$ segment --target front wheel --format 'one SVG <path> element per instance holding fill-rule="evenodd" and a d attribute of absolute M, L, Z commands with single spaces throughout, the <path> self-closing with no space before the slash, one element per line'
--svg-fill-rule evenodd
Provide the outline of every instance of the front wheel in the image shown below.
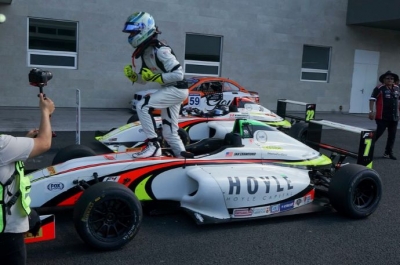
<path fill-rule="evenodd" d="M 140 202 L 132 191 L 124 185 L 114 182 L 101 182 L 92 186 L 83 193 L 76 203 L 74 210 L 73 218 L 76 230 L 83 241 L 91 247 L 100 250 L 114 250 L 119 249 L 131 241 L 139 230 L 143 217 L 142 208 Z"/>
<path fill-rule="evenodd" d="M 367 217 L 373 213 L 378 207 L 382 194 L 382 185 L 381 180 L 376 171 L 360 165 L 353 164 L 344 166 L 337 171 L 331 180 L 329 188 L 329 198 L 331 203 L 335 210 L 344 215 L 353 218 L 358 219 Z"/>
<path fill-rule="evenodd" d="M 93 156 L 97 155 L 95 151 L 90 148 L 86 146 L 82 145 L 73 144 L 62 149 L 58 152 L 57 153 L 53 159 L 52 164 L 53 165 L 59 164 L 67 161 L 72 159 L 84 157 Z"/>

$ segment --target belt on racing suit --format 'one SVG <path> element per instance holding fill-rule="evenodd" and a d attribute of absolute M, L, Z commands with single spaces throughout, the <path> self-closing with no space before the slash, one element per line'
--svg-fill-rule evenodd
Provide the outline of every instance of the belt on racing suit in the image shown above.
<path fill-rule="evenodd" d="M 188 89 L 188 82 L 186 80 L 182 80 L 182 81 L 173 82 L 161 85 L 163 86 L 161 87 L 166 87 L 173 86 L 179 89 Z"/>

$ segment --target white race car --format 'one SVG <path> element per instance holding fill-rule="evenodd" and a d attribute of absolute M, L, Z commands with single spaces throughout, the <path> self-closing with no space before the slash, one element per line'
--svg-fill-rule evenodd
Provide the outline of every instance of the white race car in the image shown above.
<path fill-rule="evenodd" d="M 32 182 L 31 199 L 31 206 L 35 208 L 73 206 L 75 211 L 73 217 L 76 230 L 84 242 L 95 248 L 102 250 L 118 249 L 135 237 L 142 221 L 142 207 L 163 203 L 162 209 L 169 207 L 183 209 L 199 224 L 205 224 L 262 218 L 311 212 L 334 208 L 340 213 L 352 218 L 365 218 L 376 210 L 382 195 L 381 181 L 377 172 L 369 168 L 372 164 L 373 150 L 373 132 L 344 125 L 338 128 L 355 131 L 360 135 L 360 145 L 358 154 L 314 142 L 316 150 L 260 121 L 238 119 L 233 122 L 232 129 L 222 138 L 207 138 L 186 147 L 188 152 L 180 154 L 185 158 L 177 158 L 165 155 L 169 153 L 167 149 L 163 149 L 164 156 L 139 159 L 132 159 L 131 153 L 111 153 L 95 155 L 92 150 L 80 145 L 67 147 L 59 152 L 53 160 L 53 165 L 30 173 Z M 323 121 L 310 121 L 310 135 L 317 139 L 322 130 L 322 126 L 336 126 L 336 124 Z M 318 148 L 327 148 L 341 155 L 339 162 L 334 161 L 334 156 L 328 157 L 318 152 Z M 357 157 L 358 164 L 345 164 L 343 158 L 348 155 Z"/>
<path fill-rule="evenodd" d="M 180 129 L 178 132 L 185 145 L 206 138 L 223 138 L 227 132 L 231 132 L 235 119 L 251 119 L 261 121 L 272 126 L 283 130 L 287 130 L 291 127 L 291 123 L 283 118 L 260 105 L 246 99 L 237 98 L 236 102 L 229 107 L 225 106 L 220 106 L 208 112 L 204 112 L 198 109 L 187 106 L 182 109 L 182 114 L 179 119 L 179 125 Z M 122 152 L 131 150 L 141 145 L 146 138 L 141 125 L 136 116 L 132 116 L 129 120 L 127 124 L 107 132 L 97 132 L 95 138 L 111 150 L 117 152 Z M 160 117 L 155 117 L 156 128 L 161 139 L 161 129 L 162 121 Z"/>

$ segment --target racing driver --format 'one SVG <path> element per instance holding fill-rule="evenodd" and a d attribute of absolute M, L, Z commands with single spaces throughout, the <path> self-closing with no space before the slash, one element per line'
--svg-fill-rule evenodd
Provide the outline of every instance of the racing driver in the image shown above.
<path fill-rule="evenodd" d="M 129 34 L 128 41 L 135 50 L 132 55 L 132 65 L 126 65 L 124 68 L 124 74 L 133 83 L 137 82 L 143 84 L 147 82 L 155 82 L 161 84 L 161 89 L 154 93 L 146 96 L 137 104 L 137 113 L 147 139 L 147 145 L 143 150 L 132 155 L 135 158 L 140 158 L 161 156 L 161 150 L 160 145 L 157 140 L 157 134 L 155 131 L 155 124 L 151 114 L 153 108 L 161 109 L 161 114 L 163 130 L 163 137 L 167 141 L 176 157 L 181 157 L 180 153 L 186 150 L 178 134 L 178 117 L 181 104 L 188 96 L 188 86 L 184 79 L 184 74 L 181 66 L 170 47 L 158 40 L 157 36 L 161 33 L 155 25 L 155 21 L 149 13 L 143 12 L 136 12 L 128 17 L 123 28 L 123 32 Z M 134 60 L 139 58 L 141 57 L 142 65 L 139 73 L 136 73 Z"/>

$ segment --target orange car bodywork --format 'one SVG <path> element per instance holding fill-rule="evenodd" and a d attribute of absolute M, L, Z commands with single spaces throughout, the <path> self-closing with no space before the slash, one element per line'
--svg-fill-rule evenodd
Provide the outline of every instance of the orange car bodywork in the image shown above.
<path fill-rule="evenodd" d="M 187 79 L 198 79 L 199 81 L 191 86 L 189 88 L 189 94 L 193 92 L 193 93 L 200 94 L 202 98 L 204 96 L 205 96 L 204 92 L 195 89 L 199 87 L 201 84 L 209 82 L 224 82 L 229 83 L 235 86 L 240 89 L 238 91 L 249 94 L 248 98 L 254 100 L 254 102 L 259 103 L 259 97 L 258 92 L 248 90 L 235 81 L 228 78 L 220 77 L 213 77 L 203 76 L 197 77 L 191 77 Z M 154 115 L 160 115 L 161 113 L 160 109 L 156 109 L 151 113 Z M 188 104 L 188 98 L 181 104 L 184 106 Z M 224 91 L 230 92 L 229 91 L 224 85 Z"/>

